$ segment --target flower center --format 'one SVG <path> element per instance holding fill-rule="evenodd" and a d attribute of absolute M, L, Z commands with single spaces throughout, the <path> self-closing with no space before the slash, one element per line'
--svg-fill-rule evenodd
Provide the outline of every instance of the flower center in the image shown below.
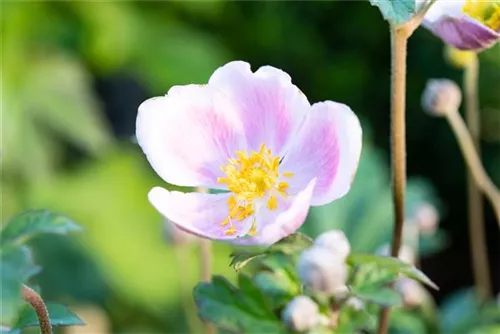
<path fill-rule="evenodd" d="M 500 27 L 500 3 L 498 0 L 494 1 L 474 0 L 466 0 L 466 2 L 462 9 L 463 13 L 464 13 L 481 22 L 493 30 L 497 31 Z"/>
<path fill-rule="evenodd" d="M 287 190 L 289 186 L 287 182 L 279 180 L 280 176 L 278 169 L 280 162 L 280 156 L 273 157 L 270 150 L 262 143 L 258 152 L 253 151 L 249 155 L 245 150 L 235 152 L 236 158 L 231 158 L 226 165 L 222 166 L 221 169 L 227 176 L 216 179 L 218 183 L 226 184 L 229 190 L 233 193 L 229 198 L 227 202 L 229 213 L 228 217 L 221 223 L 221 226 L 228 226 L 224 233 L 227 235 L 233 235 L 238 232 L 234 223 L 255 215 L 259 208 L 265 204 L 269 210 L 276 210 L 278 206 L 277 196 L 287 197 Z M 251 227 L 248 234 L 255 235 L 256 229 L 256 218 L 251 221 Z M 288 178 L 292 177 L 293 173 L 282 173 L 281 176 Z"/>

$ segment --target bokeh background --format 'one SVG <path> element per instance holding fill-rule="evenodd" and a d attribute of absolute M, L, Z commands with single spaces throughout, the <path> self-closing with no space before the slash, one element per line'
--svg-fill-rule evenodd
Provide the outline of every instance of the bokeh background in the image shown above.
<path fill-rule="evenodd" d="M 165 184 L 152 170 L 134 140 L 135 120 L 139 104 L 149 97 L 165 93 L 173 85 L 206 82 L 215 69 L 228 61 L 238 59 L 250 62 L 254 69 L 269 64 L 285 70 L 312 102 L 330 99 L 348 104 L 361 118 L 365 134 L 361 166 L 351 193 L 345 198 L 329 206 L 313 210 L 303 230 L 312 236 L 328 228 L 344 228 L 356 250 L 373 251 L 388 240 L 392 219 L 388 163 L 389 129 L 389 31 L 377 9 L 365 1 L 106 1 L 39 2 L 1 1 L 1 5 L 2 221 L 27 208 L 48 208 L 67 215 L 83 226 L 85 231 L 69 238 L 47 237 L 34 240 L 35 258 L 45 268 L 37 278 L 46 299 L 67 302 L 93 327 L 78 330 L 82 332 L 184 333 L 192 306 L 190 292 L 199 277 L 196 240 L 187 241 L 172 233 L 146 200 L 150 187 Z M 457 144 L 445 120 L 432 118 L 421 111 L 420 96 L 428 78 L 445 77 L 461 82 L 462 73 L 444 60 L 442 43 L 421 27 L 409 42 L 407 107 L 408 171 L 410 179 L 408 211 L 411 217 L 420 204 L 431 203 L 440 211 L 441 229 L 429 237 L 420 239 L 415 251 L 420 251 L 422 268 L 442 289 L 433 293 L 439 303 L 452 294 L 473 284 L 468 244 L 465 169 Z M 481 105 L 483 158 L 486 168 L 496 184 L 500 184 L 500 51 L 498 46 L 481 54 Z M 485 203 L 489 255 L 495 291 L 499 289 L 499 235 L 492 211 Z M 217 244 L 214 256 L 214 272 L 231 276 L 228 258 L 230 246 Z"/>

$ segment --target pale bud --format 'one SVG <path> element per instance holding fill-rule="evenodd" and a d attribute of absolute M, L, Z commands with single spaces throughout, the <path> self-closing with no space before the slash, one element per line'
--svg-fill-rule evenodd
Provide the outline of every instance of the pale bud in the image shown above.
<path fill-rule="evenodd" d="M 339 257 L 343 260 L 348 256 L 351 250 L 349 242 L 347 238 L 343 232 L 339 230 L 332 230 L 321 234 L 318 236 L 314 242 L 314 246 L 324 248 L 330 250 L 334 254 Z"/>
<path fill-rule="evenodd" d="M 351 297 L 349 298 L 348 298 L 345 304 L 349 307 L 357 311 L 359 311 L 363 310 L 365 306 L 365 302 L 359 298 L 357 297 Z"/>
<path fill-rule="evenodd" d="M 462 94 L 458 85 L 453 81 L 446 79 L 429 79 L 422 96 L 422 106 L 425 111 L 432 115 L 437 115 L 441 116 L 446 114 L 449 112 L 456 112 L 460 106 L 462 98 Z"/>
<path fill-rule="evenodd" d="M 413 265 L 415 262 L 415 255 L 414 251 L 410 247 L 406 245 L 403 245 L 400 247 L 398 259 L 402 261 Z M 386 244 L 382 246 L 377 250 L 377 254 L 384 256 L 390 256 L 391 252 L 390 251 L 391 246 L 387 244 Z"/>
<path fill-rule="evenodd" d="M 314 246 L 303 251 L 299 258 L 297 268 L 299 277 L 303 284 L 314 292 L 325 293 L 330 295 L 345 284 L 348 274 L 347 267 L 343 259 L 332 255 L 331 251 L 327 249 Z"/>
<path fill-rule="evenodd" d="M 288 303 L 282 312 L 281 318 L 286 327 L 293 331 L 302 332 L 311 330 L 317 326 L 320 321 L 319 307 L 311 298 L 302 295 L 294 298 Z"/>
<path fill-rule="evenodd" d="M 435 233 L 437 229 L 439 221 L 439 214 L 436 208 L 430 204 L 426 203 L 417 207 L 414 214 L 414 219 L 417 225 L 420 232 L 425 235 L 430 235 Z"/>
<path fill-rule="evenodd" d="M 340 301 L 346 299 L 346 298 L 349 294 L 350 291 L 346 284 L 342 286 L 338 287 L 333 293 L 333 298 L 334 296 L 335 301 Z"/>
<path fill-rule="evenodd" d="M 402 297 L 403 301 L 405 307 L 412 308 L 419 306 L 422 304 L 426 297 L 426 291 L 424 287 L 418 282 L 408 278 L 404 278 L 396 281 L 395 287 L 396 291 L 400 293 Z"/>
<path fill-rule="evenodd" d="M 187 233 L 180 229 L 173 223 L 167 219 L 164 220 L 163 228 L 164 236 L 166 240 L 174 245 L 183 245 L 193 243 L 199 239 L 195 235 Z"/>

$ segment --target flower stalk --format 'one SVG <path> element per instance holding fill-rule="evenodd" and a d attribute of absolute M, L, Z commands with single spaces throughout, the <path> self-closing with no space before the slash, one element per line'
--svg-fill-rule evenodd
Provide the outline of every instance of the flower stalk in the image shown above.
<path fill-rule="evenodd" d="M 500 227 L 500 192 L 496 187 L 485 171 L 478 154 L 475 148 L 474 143 L 465 123 L 456 109 L 447 113 L 446 114 L 449 123 L 458 141 L 460 148 L 472 175 L 477 185 L 484 193 L 490 201 L 495 213 L 498 222 Z"/>
<path fill-rule="evenodd" d="M 184 275 L 180 275 L 179 280 L 179 286 L 181 297 L 181 301 L 185 315 L 186 319 L 187 327 L 190 333 L 200 333 L 201 324 L 196 315 L 196 307 L 193 300 L 191 296 L 191 287 L 184 277 L 190 277 L 190 272 L 186 273 L 186 271 L 190 267 L 185 264 L 189 262 L 188 252 L 189 248 L 184 245 L 174 245 L 174 251 L 177 261 L 176 265 L 179 272 L 182 270 L 184 273 Z"/>
<path fill-rule="evenodd" d="M 27 286 L 23 284 L 21 288 L 22 295 L 24 300 L 30 304 L 35 311 L 37 315 L 41 332 L 41 334 L 52 334 L 52 327 L 51 325 L 48 311 L 44 302 L 40 295 L 34 290 Z"/>
<path fill-rule="evenodd" d="M 199 256 L 200 264 L 200 280 L 203 282 L 210 282 L 211 278 L 212 264 L 212 244 L 210 240 L 206 239 L 201 239 L 199 247 L 200 247 L 200 258 Z M 211 334 L 215 333 L 215 329 L 210 323 L 204 322 L 203 327 L 203 333 L 207 334 Z M 208 193 L 208 189 L 199 187 L 197 191 L 201 193 Z"/>
<path fill-rule="evenodd" d="M 393 232 L 391 248 L 391 257 L 398 257 L 399 252 L 402 242 L 405 213 L 406 162 L 406 136 L 405 121 L 406 75 L 407 42 L 411 33 L 404 26 L 400 28 L 396 27 L 391 27 L 391 66 L 392 70 L 391 85 L 391 160 L 394 213 L 395 218 Z M 380 334 L 386 333 L 388 328 L 390 308 L 383 308 L 381 311 L 378 332 Z"/>
<path fill-rule="evenodd" d="M 468 213 L 470 244 L 474 276 L 479 300 L 483 301 L 491 296 L 491 288 L 489 268 L 488 263 L 487 246 L 485 238 L 484 217 L 482 195 L 479 187 L 477 184 L 470 170 L 467 174 L 468 200 Z M 464 70 L 464 87 L 466 108 L 465 109 L 466 121 L 473 144 L 479 160 L 481 159 L 480 140 L 480 123 L 479 114 L 478 91 L 479 61 L 475 52 L 473 57 L 469 60 Z M 454 117 L 459 117 L 458 112 L 456 112 Z"/>

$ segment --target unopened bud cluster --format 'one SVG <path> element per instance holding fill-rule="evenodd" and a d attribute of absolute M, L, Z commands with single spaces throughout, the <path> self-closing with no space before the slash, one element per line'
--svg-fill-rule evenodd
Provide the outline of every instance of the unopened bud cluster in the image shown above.
<path fill-rule="evenodd" d="M 309 331 L 317 326 L 320 320 L 319 306 L 308 296 L 301 295 L 292 299 L 287 305 L 282 312 L 282 321 L 288 329 L 299 332 Z"/>
<path fill-rule="evenodd" d="M 446 79 L 432 79 L 427 82 L 426 87 L 422 96 L 422 106 L 425 111 L 432 115 L 441 116 L 451 112 L 456 112 L 460 106 L 462 98 L 462 94 L 458 85 L 453 81 Z"/>
<path fill-rule="evenodd" d="M 348 277 L 348 269 L 345 261 L 350 252 L 350 246 L 349 242 L 342 231 L 329 231 L 318 236 L 312 246 L 301 253 L 298 262 L 297 267 L 298 275 L 300 279 L 307 291 L 315 295 L 322 295 L 335 298 L 344 299 L 348 293 L 348 289 L 345 284 Z M 296 297 L 289 302 L 282 312 L 281 317 L 285 326 L 291 330 L 298 332 L 306 332 L 311 330 L 318 326 L 324 317 L 320 314 L 319 307 L 310 297 L 302 295 Z"/>
<path fill-rule="evenodd" d="M 344 234 L 340 231 L 329 231 L 319 236 L 316 240 L 311 248 L 305 250 L 300 256 L 298 263 L 298 271 L 299 277 L 306 288 L 310 289 L 312 292 L 317 293 L 332 295 L 342 287 L 344 286 L 348 276 L 348 269 L 345 263 L 346 258 L 350 252 L 350 246 L 348 241 Z"/>

